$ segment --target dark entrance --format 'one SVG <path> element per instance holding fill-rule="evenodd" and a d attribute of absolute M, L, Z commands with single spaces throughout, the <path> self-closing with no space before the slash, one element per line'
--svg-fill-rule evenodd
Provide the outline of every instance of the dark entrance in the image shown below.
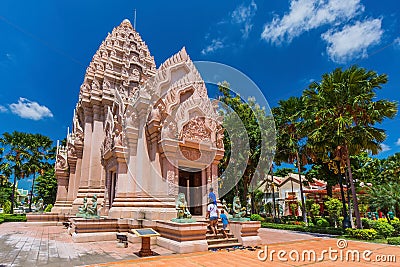
<path fill-rule="evenodd" d="M 191 169 L 190 170 L 186 169 L 187 170 L 179 170 L 179 193 L 184 193 L 189 207 L 189 209 L 192 215 L 201 216 L 202 214 L 202 195 L 201 184 L 202 186 L 201 177 L 201 170 Z"/>

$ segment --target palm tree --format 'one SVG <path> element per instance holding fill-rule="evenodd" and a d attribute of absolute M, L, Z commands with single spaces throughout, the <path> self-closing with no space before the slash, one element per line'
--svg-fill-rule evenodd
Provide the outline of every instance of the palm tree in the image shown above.
<path fill-rule="evenodd" d="M 49 137 L 38 134 L 30 134 L 29 137 L 30 148 L 29 151 L 29 157 L 28 161 L 26 165 L 26 173 L 30 175 L 31 173 L 33 176 L 32 183 L 29 200 L 29 211 L 31 211 L 34 187 L 35 183 L 36 175 L 37 173 L 44 174 L 45 169 L 49 168 L 47 161 L 52 158 L 52 154 L 50 150 L 52 147 L 52 141 Z"/>
<path fill-rule="evenodd" d="M 388 215 L 388 212 L 394 209 L 396 213 L 396 216 L 400 216 L 400 185 L 397 183 L 388 183 L 385 184 L 373 186 L 368 189 L 368 193 L 365 197 L 366 201 L 370 204 L 370 206 L 378 210 L 381 210 L 387 219 L 390 224 L 390 219 Z"/>
<path fill-rule="evenodd" d="M 374 127 L 375 123 L 380 123 L 387 118 L 394 118 L 397 112 L 397 103 L 386 100 L 375 100 L 376 94 L 375 90 L 381 88 L 387 81 L 387 74 L 379 75 L 373 71 L 368 71 L 363 68 L 353 66 L 344 71 L 340 68 L 335 69 L 332 73 L 324 74 L 320 83 L 313 82 L 303 94 L 306 110 L 305 114 L 310 130 L 308 138 L 313 145 L 330 158 L 335 158 L 340 161 L 342 167 L 347 167 L 352 194 L 355 216 L 356 214 L 357 227 L 361 229 L 361 221 L 359 212 L 357 199 L 350 161 L 350 156 L 366 151 L 376 154 L 381 150 L 380 144 L 386 139 L 385 130 Z"/>
<path fill-rule="evenodd" d="M 24 178 L 25 174 L 23 171 L 27 160 L 29 156 L 28 149 L 29 149 L 28 134 L 14 131 L 12 134 L 5 132 L 0 139 L 0 145 L 3 149 L 2 154 L 3 161 L 0 166 L 2 173 L 9 177 L 13 174 L 14 178 L 11 199 L 11 214 L 14 210 L 15 195 L 16 187 L 16 183 L 17 179 Z"/>
<path fill-rule="evenodd" d="M 305 136 L 303 132 L 303 126 L 302 113 L 304 108 L 302 99 L 295 97 L 290 97 L 287 101 L 279 100 L 279 106 L 272 109 L 277 129 L 277 146 L 275 158 L 275 162 L 279 163 L 282 162 L 292 163 L 296 162 L 299 176 L 300 193 L 302 213 L 304 222 L 307 223 L 307 218 L 303 190 L 302 174 L 301 176 L 302 168 L 306 162 L 306 158 L 305 153 L 306 149 L 305 142 L 303 146 L 300 142 L 304 142 Z"/>

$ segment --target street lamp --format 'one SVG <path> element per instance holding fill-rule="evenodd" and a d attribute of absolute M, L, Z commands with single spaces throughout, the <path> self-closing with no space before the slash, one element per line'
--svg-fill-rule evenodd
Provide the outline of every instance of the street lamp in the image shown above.
<path fill-rule="evenodd" d="M 342 226 L 344 229 L 352 227 L 351 226 L 351 225 L 349 217 L 347 213 L 345 197 L 344 193 L 343 182 L 343 175 L 345 171 L 344 167 L 341 167 L 341 160 L 338 156 L 333 159 L 334 160 L 329 162 L 329 168 L 333 170 L 335 175 L 336 174 L 337 174 L 341 192 L 341 196 L 343 209 L 343 218 Z M 332 163 L 334 161 L 336 164 Z"/>

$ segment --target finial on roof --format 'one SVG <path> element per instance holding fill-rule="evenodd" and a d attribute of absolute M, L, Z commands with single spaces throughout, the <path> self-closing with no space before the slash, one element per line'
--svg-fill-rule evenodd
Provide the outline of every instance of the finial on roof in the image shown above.
<path fill-rule="evenodd" d="M 128 19 L 124 19 L 122 23 L 127 23 L 131 24 L 130 20 Z"/>

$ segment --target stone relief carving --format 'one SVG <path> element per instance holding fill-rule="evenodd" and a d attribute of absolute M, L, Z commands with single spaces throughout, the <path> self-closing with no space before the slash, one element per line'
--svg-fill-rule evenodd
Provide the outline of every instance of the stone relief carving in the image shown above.
<path fill-rule="evenodd" d="M 195 161 L 201 158 L 201 154 L 200 150 L 194 148 L 186 147 L 181 147 L 180 149 L 182 153 L 183 156 L 187 159 L 191 161 Z"/>
<path fill-rule="evenodd" d="M 161 137 L 162 138 L 173 139 L 177 139 L 178 135 L 177 131 L 177 127 L 175 123 L 171 121 L 172 122 L 164 122 L 164 124 L 162 128 Z"/>
<path fill-rule="evenodd" d="M 92 83 L 92 90 L 99 90 L 100 89 L 100 85 L 98 81 L 96 80 L 98 79 L 94 79 Z"/>
<path fill-rule="evenodd" d="M 113 146 L 122 146 L 123 144 L 123 134 L 122 127 L 121 123 L 118 122 L 118 120 L 117 116 L 114 116 L 114 123 L 113 142 Z"/>
<path fill-rule="evenodd" d="M 131 77 L 131 80 L 138 82 L 140 79 L 140 73 L 137 69 L 133 69 Z"/>
<path fill-rule="evenodd" d="M 76 150 L 75 145 L 69 142 L 68 141 L 68 146 L 67 144 L 68 150 L 68 155 L 67 153 L 68 158 L 74 157 L 72 158 L 76 157 L 77 153 L 76 155 Z"/>
<path fill-rule="evenodd" d="M 106 64 L 106 69 L 111 70 L 113 70 L 113 65 L 111 61 L 108 61 Z"/>
<path fill-rule="evenodd" d="M 224 128 L 220 126 L 218 126 L 216 134 L 216 144 L 217 148 L 222 149 L 224 148 L 224 142 L 223 144 L 224 134 Z"/>
<path fill-rule="evenodd" d="M 175 184 L 175 172 L 172 170 L 168 170 L 167 173 L 168 192 L 168 195 L 172 196 L 176 195 L 177 189 L 177 188 Z"/>
<path fill-rule="evenodd" d="M 205 119 L 200 117 L 194 117 L 196 118 L 190 120 L 183 128 L 181 132 L 180 139 L 192 140 L 193 141 L 201 142 L 203 141 L 210 142 L 211 138 L 211 134 L 210 130 L 206 127 L 205 123 Z"/>
<path fill-rule="evenodd" d="M 67 148 L 63 146 L 59 146 L 57 151 L 56 162 L 56 170 L 66 170 L 68 169 L 67 154 Z"/>

